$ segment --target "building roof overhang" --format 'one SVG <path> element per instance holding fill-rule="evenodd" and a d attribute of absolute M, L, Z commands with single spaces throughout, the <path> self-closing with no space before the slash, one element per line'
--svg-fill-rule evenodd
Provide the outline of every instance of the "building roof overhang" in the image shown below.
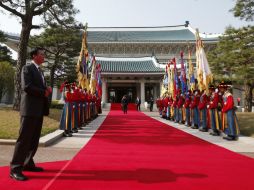
<path fill-rule="evenodd" d="M 127 75 L 125 74 L 132 75 L 159 75 L 163 73 L 164 71 L 164 65 L 159 64 L 155 58 L 156 57 L 149 57 L 129 58 L 123 58 L 103 57 L 96 57 L 96 62 L 100 64 L 101 66 L 101 71 L 102 75 Z"/>
<path fill-rule="evenodd" d="M 88 42 L 91 43 L 186 43 L 186 40 L 190 42 L 195 43 L 196 37 L 195 38 L 196 30 L 189 25 L 184 25 L 170 26 L 148 27 L 88 27 L 87 31 L 88 33 Z M 199 33 L 199 34 L 203 41 L 212 42 L 218 42 L 218 37 L 222 34 L 209 34 Z"/>

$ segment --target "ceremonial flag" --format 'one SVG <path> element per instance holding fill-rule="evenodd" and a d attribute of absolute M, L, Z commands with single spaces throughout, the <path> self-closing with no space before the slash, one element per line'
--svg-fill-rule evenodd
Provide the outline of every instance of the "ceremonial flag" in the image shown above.
<path fill-rule="evenodd" d="M 184 95 L 187 91 L 187 87 L 186 74 L 184 63 L 183 56 L 183 52 L 181 52 L 180 56 L 181 54 L 181 74 L 180 78 L 181 84 L 181 90 Z"/>
<path fill-rule="evenodd" d="M 165 87 L 168 86 L 168 66 L 166 65 L 164 77 L 163 83 Z"/>
<path fill-rule="evenodd" d="M 79 57 L 77 64 L 77 69 L 78 75 L 77 73 L 79 85 L 80 86 L 82 87 L 82 89 L 87 88 L 87 89 L 89 88 L 88 83 L 88 70 L 87 61 L 88 57 L 87 40 L 87 36 L 86 31 L 83 32 L 82 41 L 82 45 Z"/>
<path fill-rule="evenodd" d="M 96 82 L 97 84 L 96 75 L 96 61 L 95 56 L 93 56 L 91 64 L 92 69 L 91 72 L 90 83 L 90 87 L 89 85 L 91 93 L 94 94 L 96 91 L 96 85 L 97 87 Z"/>
<path fill-rule="evenodd" d="M 163 83 L 161 85 L 161 90 L 160 95 L 162 98 L 167 91 Z"/>
<path fill-rule="evenodd" d="M 178 75 L 176 65 L 176 61 L 174 57 L 172 60 L 174 66 L 173 70 L 174 78 L 174 83 L 173 81 L 174 85 L 173 97 L 176 98 L 177 93 L 179 89 Z"/>
<path fill-rule="evenodd" d="M 96 88 L 97 94 L 98 97 L 102 97 L 102 87 L 101 72 L 101 66 L 102 65 L 98 64 L 97 64 L 96 68 L 97 66 L 96 72 L 97 84 Z"/>
<path fill-rule="evenodd" d="M 168 87 L 169 91 L 169 93 L 172 97 L 174 94 L 174 69 L 172 59 L 168 65 L 168 73 L 169 83 Z"/>
<path fill-rule="evenodd" d="M 200 90 L 206 90 L 208 93 L 209 84 L 212 82 L 213 78 L 208 62 L 206 56 L 203 46 L 203 44 L 201 38 L 200 38 L 198 30 L 196 32 L 196 53 L 197 75 L 198 85 Z"/>
<path fill-rule="evenodd" d="M 189 68 L 188 72 L 189 70 L 188 74 L 189 78 L 190 89 L 193 91 L 195 88 L 195 84 L 194 69 L 193 64 L 191 58 L 191 52 L 189 49 L 188 58 Z"/>

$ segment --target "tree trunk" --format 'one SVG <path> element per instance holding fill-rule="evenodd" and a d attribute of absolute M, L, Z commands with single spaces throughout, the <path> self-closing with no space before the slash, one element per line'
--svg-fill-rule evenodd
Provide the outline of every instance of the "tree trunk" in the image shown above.
<path fill-rule="evenodd" d="M 18 49 L 18 58 L 17 62 L 16 71 L 14 78 L 15 93 L 14 98 L 14 102 L 13 109 L 15 110 L 19 110 L 20 108 L 21 90 L 21 73 L 22 67 L 26 64 L 27 54 L 27 50 L 30 33 L 32 24 L 32 16 L 29 20 L 29 18 L 25 20 L 22 21 L 22 28 L 20 37 L 20 41 Z"/>
<path fill-rule="evenodd" d="M 247 112 L 251 112 L 252 110 L 252 85 L 246 80 L 245 79 L 244 86 L 244 111 Z"/>
<path fill-rule="evenodd" d="M 53 90 L 54 86 L 55 78 L 54 77 L 55 69 L 54 65 L 50 70 L 50 86 L 52 89 L 52 94 L 50 94 L 49 98 L 49 102 L 51 106 L 53 92 L 54 88 Z"/>

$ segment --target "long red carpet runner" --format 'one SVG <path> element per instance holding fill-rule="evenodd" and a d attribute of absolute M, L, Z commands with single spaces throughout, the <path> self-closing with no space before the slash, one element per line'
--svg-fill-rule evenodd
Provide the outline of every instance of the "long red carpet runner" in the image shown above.
<path fill-rule="evenodd" d="M 111 110 L 121 110 L 121 103 L 112 103 L 111 106 Z M 128 109 L 129 111 L 133 110 L 137 110 L 136 104 L 132 103 L 129 103 L 128 105 Z"/>
<path fill-rule="evenodd" d="M 249 158 L 235 153 L 207 142 L 162 123 L 144 115 L 145 114 L 135 111 L 129 111 L 127 115 L 118 110 L 111 111 L 99 129 L 88 143 L 71 161 L 51 163 L 45 163 L 43 167 L 47 170 L 42 173 L 29 173 L 30 180 L 26 182 L 16 182 L 8 178 L 8 174 L 6 169 L 0 169 L 0 189 L 6 190 L 11 189 L 22 189 L 65 190 L 69 189 L 78 190 L 152 190 L 250 190 L 254 189 L 254 159 Z"/>

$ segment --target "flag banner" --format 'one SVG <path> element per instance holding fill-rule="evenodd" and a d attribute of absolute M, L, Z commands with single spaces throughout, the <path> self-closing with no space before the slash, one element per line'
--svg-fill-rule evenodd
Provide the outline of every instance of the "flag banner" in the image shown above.
<path fill-rule="evenodd" d="M 208 92 L 209 84 L 212 82 L 213 78 L 208 62 L 206 56 L 203 46 L 203 43 L 199 35 L 199 33 L 197 29 L 196 36 L 197 40 L 196 41 L 196 55 L 197 73 L 197 77 L 199 90 L 206 90 L 206 92 Z"/>
<path fill-rule="evenodd" d="M 91 65 L 92 69 L 91 70 L 90 85 L 89 84 L 90 90 L 90 91 L 93 95 L 96 91 L 97 82 L 96 77 L 96 60 L 94 55 L 92 58 Z"/>
<path fill-rule="evenodd" d="M 191 52 L 189 49 L 188 58 L 188 62 L 189 68 L 188 73 L 189 81 L 190 89 L 193 91 L 195 88 L 195 82 L 194 69 L 193 64 L 191 58 Z"/>
<path fill-rule="evenodd" d="M 169 65 L 168 67 L 168 71 L 169 83 L 168 85 L 169 93 L 172 97 L 174 93 L 174 72 L 173 61 L 171 60 L 169 64 L 167 65 Z"/>
<path fill-rule="evenodd" d="M 181 73 L 180 77 L 181 85 L 181 93 L 185 94 L 186 93 L 188 89 L 187 88 L 186 71 L 184 64 L 183 56 L 183 52 L 182 51 L 180 55 L 181 57 Z"/>
<path fill-rule="evenodd" d="M 89 89 L 88 80 L 89 82 L 88 75 L 88 67 L 87 63 L 88 57 L 87 40 L 87 36 L 86 31 L 84 31 L 82 37 L 82 45 L 79 57 L 77 64 L 77 74 L 79 85 L 82 89 Z"/>
<path fill-rule="evenodd" d="M 174 57 L 172 60 L 174 67 L 173 69 L 174 73 L 173 72 L 174 76 L 174 83 L 173 81 L 174 85 L 173 96 L 175 99 L 177 95 L 177 93 L 179 90 L 179 81 L 176 65 L 176 60 Z"/>
<path fill-rule="evenodd" d="M 102 65 L 98 64 L 96 66 L 96 77 L 97 83 L 96 87 L 97 97 L 102 97 L 102 87 L 101 72 L 101 66 Z"/>
<path fill-rule="evenodd" d="M 167 90 L 164 85 L 165 84 L 161 83 L 161 88 L 160 97 L 163 97 L 167 91 Z"/>
<path fill-rule="evenodd" d="M 168 67 L 166 65 L 165 72 L 163 82 L 164 86 L 168 85 L 168 72 L 167 74 Z"/>

